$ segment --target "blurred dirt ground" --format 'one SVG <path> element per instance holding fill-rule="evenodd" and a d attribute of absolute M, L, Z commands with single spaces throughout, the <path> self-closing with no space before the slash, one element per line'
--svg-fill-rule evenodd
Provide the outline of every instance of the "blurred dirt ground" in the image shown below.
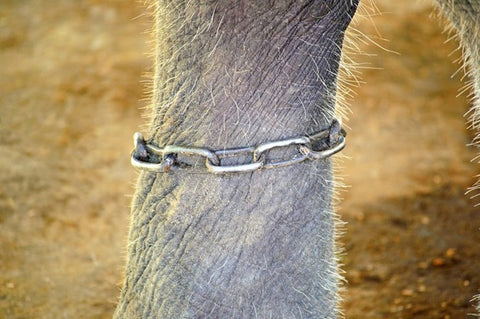
<path fill-rule="evenodd" d="M 0 318 L 110 318 L 120 289 L 129 216 L 129 203 L 136 174 L 129 162 L 132 134 L 144 125 L 141 108 L 145 107 L 145 74 L 152 71 L 152 61 L 147 55 L 151 50 L 149 29 L 152 23 L 142 4 L 127 0 L 22 0 L 2 0 L 0 7 Z M 463 318 L 474 311 L 471 298 L 480 289 L 480 212 L 463 192 L 473 183 L 478 168 L 469 161 L 475 156 L 474 150 L 465 146 L 473 137 L 466 127 L 463 115 L 468 109 L 466 94 L 456 97 L 462 87 L 460 65 L 453 62 L 460 55 L 455 40 L 447 41 L 430 2 L 396 2 L 376 1 L 381 15 L 364 18 L 358 15 L 356 28 L 369 35 L 377 44 L 370 43 L 361 37 L 358 42 L 364 53 L 354 58 L 364 67 L 362 84 L 353 100 L 348 143 L 342 173 L 349 190 L 342 193 L 341 216 L 347 223 L 342 240 L 345 246 L 344 267 L 348 282 L 344 296 L 347 318 Z"/>

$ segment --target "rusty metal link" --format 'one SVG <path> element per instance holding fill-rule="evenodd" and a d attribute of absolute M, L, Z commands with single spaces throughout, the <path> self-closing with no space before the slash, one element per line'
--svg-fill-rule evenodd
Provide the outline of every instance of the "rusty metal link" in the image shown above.
<path fill-rule="evenodd" d="M 210 173 L 217 174 L 250 172 L 258 170 L 286 166 L 302 162 L 306 160 L 316 160 L 329 157 L 342 150 L 345 146 L 346 133 L 337 120 L 333 120 L 329 128 L 311 135 L 263 143 L 253 147 L 234 148 L 214 151 L 206 148 L 188 147 L 173 145 L 168 145 L 162 148 L 146 143 L 141 133 L 134 133 L 134 149 L 131 156 L 131 162 L 134 167 L 157 172 L 166 172 L 170 170 L 190 169 L 194 167 L 179 160 L 178 156 L 191 157 L 197 157 L 205 159 L 205 165 L 203 169 Z M 296 146 L 297 152 L 288 159 L 280 160 L 275 160 L 268 157 L 269 152 L 274 149 L 286 148 Z M 221 161 L 228 158 L 248 158 L 247 163 L 225 165 Z"/>

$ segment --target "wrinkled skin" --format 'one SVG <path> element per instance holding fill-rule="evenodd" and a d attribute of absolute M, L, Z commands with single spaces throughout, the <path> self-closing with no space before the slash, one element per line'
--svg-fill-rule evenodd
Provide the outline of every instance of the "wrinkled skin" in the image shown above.
<path fill-rule="evenodd" d="M 335 219 L 332 207 L 333 182 L 331 162 L 328 158 L 265 171 L 230 175 L 197 174 L 179 171 L 164 173 L 143 172 L 140 176 L 133 204 L 127 256 L 126 276 L 115 318 L 333 318 L 338 317 L 338 271 L 334 244 Z M 237 147 L 312 133 L 328 126 L 335 114 L 336 81 L 344 32 L 356 10 L 357 2 L 348 0 L 302 1 L 191 1 L 157 1 L 157 64 L 149 142 L 158 145 L 174 144 L 218 149 Z M 478 50 L 478 32 L 473 35 L 472 51 Z M 450 11 L 453 21 L 464 27 L 465 22 Z M 468 48 L 468 24 L 463 33 Z"/>
<path fill-rule="evenodd" d="M 286 167 L 251 173 L 218 176 L 185 172 L 172 172 L 161 174 L 145 172 L 140 176 L 133 206 L 125 284 L 115 317 L 120 318 L 256 318 L 335 318 L 337 305 L 337 266 L 334 248 L 334 217 L 332 209 L 332 177 L 330 160 L 319 160 Z M 326 128 L 333 118 L 337 74 L 344 32 L 354 13 L 357 4 L 349 1 L 293 1 L 210 1 L 206 2 L 160 1 L 157 12 L 158 63 L 155 81 L 154 114 L 150 130 L 151 142 L 158 145 L 172 144 L 205 146 L 216 149 L 258 144 L 262 142 L 307 134 Z"/>

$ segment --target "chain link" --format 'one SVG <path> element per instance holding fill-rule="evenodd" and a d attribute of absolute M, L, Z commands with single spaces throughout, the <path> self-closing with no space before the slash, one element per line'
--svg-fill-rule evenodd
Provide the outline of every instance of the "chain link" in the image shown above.
<path fill-rule="evenodd" d="M 134 149 L 131 156 L 131 162 L 134 167 L 151 171 L 162 172 L 178 169 L 191 169 L 198 166 L 181 161 L 180 157 L 197 157 L 205 160 L 205 165 L 201 167 L 209 173 L 218 174 L 249 172 L 264 169 L 286 166 L 302 162 L 306 160 L 316 160 L 329 157 L 342 150 L 345 146 L 346 133 L 337 120 L 333 120 L 329 128 L 309 136 L 305 136 L 263 143 L 253 147 L 234 148 L 214 151 L 206 148 L 188 147 L 173 145 L 168 145 L 162 148 L 151 144 L 147 144 L 141 133 L 134 133 Z M 267 155 L 274 149 L 290 148 L 295 145 L 298 151 L 286 160 L 274 160 Z M 248 162 L 240 164 L 224 165 L 221 161 L 228 158 L 249 158 Z"/>

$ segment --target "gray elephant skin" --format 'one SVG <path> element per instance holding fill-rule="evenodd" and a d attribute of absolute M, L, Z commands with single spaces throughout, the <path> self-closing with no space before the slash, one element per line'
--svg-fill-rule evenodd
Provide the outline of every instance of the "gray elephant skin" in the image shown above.
<path fill-rule="evenodd" d="M 340 279 L 335 242 L 335 216 L 332 203 L 334 188 L 331 159 L 322 159 L 279 168 L 248 173 L 216 175 L 177 170 L 163 173 L 145 171 L 140 174 L 133 203 L 124 284 L 114 318 L 335 318 L 341 315 L 338 292 Z M 157 49 L 153 99 L 148 142 L 159 146 L 171 144 L 219 149 L 238 147 L 309 134 L 327 128 L 334 118 L 337 78 L 344 34 L 359 4 L 355 0 L 290 1 L 179 1 L 155 1 Z M 480 91 L 479 0 L 449 1 L 440 1 L 441 7 L 458 30 L 467 54 L 476 91 Z"/>

